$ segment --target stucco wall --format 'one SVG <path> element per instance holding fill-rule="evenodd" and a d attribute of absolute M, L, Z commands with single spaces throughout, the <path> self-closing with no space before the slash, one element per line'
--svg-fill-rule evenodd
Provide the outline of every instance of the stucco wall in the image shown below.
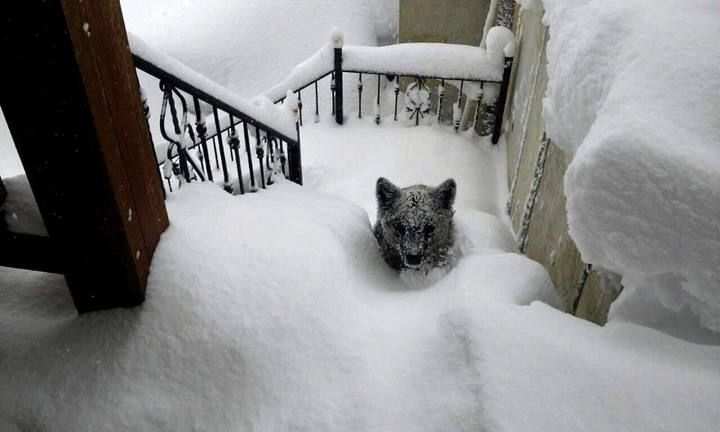
<path fill-rule="evenodd" d="M 597 271 L 584 263 L 574 243 L 568 233 L 563 185 L 564 175 L 571 158 L 549 140 L 545 140 L 545 130 L 542 118 L 542 100 L 547 83 L 545 50 L 548 38 L 548 29 L 541 23 L 542 8 L 517 11 L 514 30 L 520 39 L 519 49 L 515 62 L 505 125 L 508 167 L 508 183 L 511 194 L 508 204 L 509 214 L 513 229 L 521 240 L 525 238 L 523 252 L 546 267 L 568 312 L 597 323 L 605 323 L 610 304 L 620 292 L 621 286 L 616 276 Z"/>

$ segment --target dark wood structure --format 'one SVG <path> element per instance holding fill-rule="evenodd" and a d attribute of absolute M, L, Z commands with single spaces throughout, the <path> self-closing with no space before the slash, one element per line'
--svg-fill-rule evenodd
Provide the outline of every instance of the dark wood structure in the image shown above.
<path fill-rule="evenodd" d="M 45 238 L 4 233 L 0 235 L 0 264 L 63 273 L 79 313 L 107 308 L 133 306 L 142 303 L 151 258 L 160 236 L 169 224 L 146 121 L 142 110 L 137 79 L 118 0 L 87 1 L 69 0 L 25 0 L 5 9 L 0 27 L 3 55 L 0 102 L 49 235 Z"/>

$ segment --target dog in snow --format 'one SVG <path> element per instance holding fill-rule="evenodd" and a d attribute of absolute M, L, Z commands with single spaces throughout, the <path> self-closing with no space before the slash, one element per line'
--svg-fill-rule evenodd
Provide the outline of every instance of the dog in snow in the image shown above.
<path fill-rule="evenodd" d="M 449 265 L 454 243 L 453 206 L 456 194 L 456 182 L 452 179 L 448 179 L 436 187 L 421 185 L 399 188 L 388 180 L 382 177 L 377 180 L 376 189 L 377 207 L 377 219 L 374 229 L 374 234 L 385 260 L 391 268 L 398 270 L 410 269 L 426 273 L 435 268 L 445 267 Z"/>

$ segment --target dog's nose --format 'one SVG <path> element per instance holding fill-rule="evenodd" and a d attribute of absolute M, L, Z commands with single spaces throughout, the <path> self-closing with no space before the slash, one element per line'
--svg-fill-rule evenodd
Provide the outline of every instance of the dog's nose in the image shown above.
<path fill-rule="evenodd" d="M 422 254 L 407 254 L 406 257 L 406 261 L 409 265 L 413 266 L 417 266 L 421 264 L 422 260 Z"/>

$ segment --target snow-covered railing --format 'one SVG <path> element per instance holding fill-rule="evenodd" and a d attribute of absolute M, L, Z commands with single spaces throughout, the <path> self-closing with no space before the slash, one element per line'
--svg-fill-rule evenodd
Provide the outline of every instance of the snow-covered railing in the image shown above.
<path fill-rule="evenodd" d="M 136 68 L 159 79 L 163 98 L 159 121 L 161 135 L 168 143 L 166 156 L 161 158 L 162 174 L 166 181 L 168 190 L 172 191 L 173 180 L 177 185 L 194 180 L 214 180 L 214 169 L 221 170 L 224 188 L 229 192 L 243 193 L 265 187 L 273 182 L 273 176 L 281 174 L 302 185 L 302 174 L 297 102 L 289 99 L 281 107 L 260 98 L 251 102 L 237 96 L 227 89 L 198 73 L 177 60 L 154 49 L 132 34 L 127 34 Z M 151 115 L 144 92 L 143 103 L 148 120 Z M 209 146 L 213 148 L 215 169 L 212 164 Z M 168 108 L 170 113 L 170 126 L 166 125 Z M 188 120 L 188 114 L 194 114 L 194 123 Z M 234 174 L 228 166 L 234 162 L 235 168 Z M 191 107 L 186 99 L 191 99 Z M 245 153 L 245 160 L 240 156 Z"/>
<path fill-rule="evenodd" d="M 357 116 L 363 117 L 363 89 L 370 83 L 374 92 L 374 115 L 376 123 L 380 123 L 383 116 L 383 89 L 391 86 L 393 97 L 392 118 L 397 122 L 400 90 L 405 87 L 402 108 L 408 119 L 417 124 L 425 117 L 433 118 L 438 122 L 451 121 L 457 131 L 472 113 L 472 128 L 486 135 L 492 132 L 494 144 L 498 141 L 515 48 L 515 40 L 511 31 L 503 27 L 494 27 L 487 35 L 487 49 L 465 45 L 433 43 L 407 43 L 381 47 L 344 46 L 342 33 L 335 29 L 331 36 L 331 43 L 297 66 L 285 80 L 262 95 L 276 102 L 284 101 L 285 89 L 291 88 L 299 100 L 299 122 L 303 122 L 303 92 L 312 87 L 316 121 L 319 115 L 318 83 L 329 75 L 333 116 L 338 124 L 344 123 L 344 84 L 347 73 L 356 76 L 357 102 Z M 451 102 L 447 100 L 451 95 L 448 85 L 457 89 L 450 119 L 444 118 L 443 106 Z M 472 100 L 474 107 L 467 103 Z M 431 87 L 435 83 L 435 92 Z"/>

